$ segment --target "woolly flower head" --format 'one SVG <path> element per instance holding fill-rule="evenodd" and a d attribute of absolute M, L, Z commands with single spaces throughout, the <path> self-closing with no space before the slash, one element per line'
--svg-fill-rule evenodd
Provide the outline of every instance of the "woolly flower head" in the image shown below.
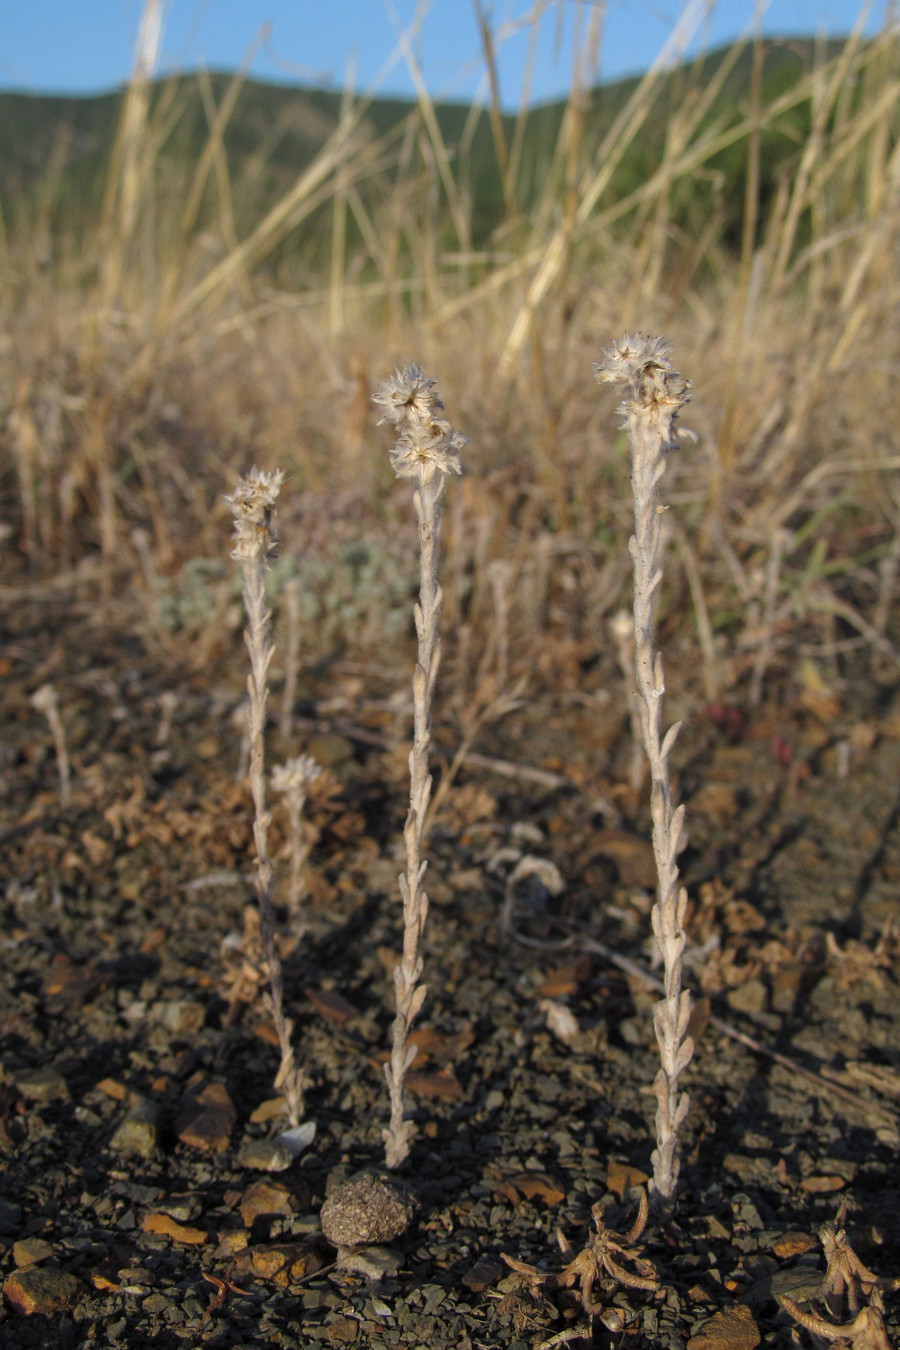
<path fill-rule="evenodd" d="M 284 764 L 273 767 L 271 775 L 272 786 L 275 791 L 302 797 L 308 788 L 321 774 L 321 768 L 311 756 L 299 756 L 288 760 Z"/>
<path fill-rule="evenodd" d="M 421 420 L 430 420 L 436 411 L 442 411 L 444 406 L 436 391 L 436 382 L 426 376 L 423 368 L 416 364 L 410 364 L 402 371 L 398 371 L 382 383 L 372 400 L 386 409 L 378 424 L 386 422 L 399 426 L 405 425 L 410 419 Z"/>
<path fill-rule="evenodd" d="M 657 417 L 661 430 L 668 427 L 680 408 L 688 402 L 692 383 L 677 372 L 670 361 L 671 345 L 661 336 L 652 338 L 640 333 L 633 336 L 627 333 L 603 349 L 601 361 L 594 367 L 595 377 L 599 383 L 614 383 L 626 387 L 628 394 L 616 410 L 625 418 L 638 413 Z"/>
<path fill-rule="evenodd" d="M 281 469 L 262 473 L 254 467 L 245 478 L 240 478 L 234 493 L 225 496 L 234 516 L 234 547 L 231 556 L 240 561 L 256 561 L 268 559 L 274 553 L 277 542 L 273 526 L 274 507 L 286 474 Z"/>
<path fill-rule="evenodd" d="M 58 698 L 53 684 L 47 683 L 38 688 L 31 696 L 31 702 L 35 709 L 49 716 L 51 712 L 58 707 Z"/>
<path fill-rule="evenodd" d="M 435 382 L 426 376 L 422 367 L 412 363 L 382 383 L 372 400 L 386 409 L 378 424 L 389 422 L 398 429 L 398 438 L 390 452 L 391 463 L 396 476 L 427 485 L 439 473 L 443 478 L 451 473 L 461 474 L 459 452 L 467 442 L 466 438 L 438 415 L 445 408 L 437 394 Z"/>

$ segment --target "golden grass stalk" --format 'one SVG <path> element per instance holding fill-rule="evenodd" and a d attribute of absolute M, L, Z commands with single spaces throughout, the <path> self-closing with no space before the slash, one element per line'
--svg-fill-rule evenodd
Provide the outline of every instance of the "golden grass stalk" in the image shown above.
<path fill-rule="evenodd" d="M 440 501 L 448 475 L 461 472 L 459 453 L 466 439 L 439 415 L 443 408 L 434 384 L 419 366 L 411 365 L 381 385 L 373 400 L 385 409 L 382 420 L 395 425 L 399 435 L 389 455 L 396 475 L 412 483 L 420 552 L 420 590 L 415 612 L 418 658 L 413 677 L 414 733 L 410 758 L 410 804 L 404 831 L 407 866 L 399 881 L 404 913 L 403 956 L 394 971 L 396 1006 L 390 1062 L 385 1067 L 391 1106 L 389 1126 L 383 1133 L 388 1168 L 397 1168 L 408 1156 L 413 1130 L 412 1122 L 404 1118 L 403 1080 L 418 1051 L 409 1040 L 410 1028 L 424 1001 L 427 987 L 419 983 L 424 963 L 417 947 L 427 918 L 428 900 L 422 884 L 427 863 L 421 855 L 432 785 L 429 757 L 432 699 L 440 662 L 441 644 L 439 624 L 443 593 L 437 577 L 442 520 Z"/>
<path fill-rule="evenodd" d="M 626 395 L 619 407 L 631 444 L 635 531 L 629 543 L 634 569 L 634 631 L 637 704 L 650 771 L 653 845 L 658 879 L 657 897 L 651 913 L 653 931 L 664 961 L 665 997 L 654 1007 L 654 1025 L 662 1064 L 653 1085 L 657 1103 L 652 1189 L 664 1207 L 672 1205 L 679 1173 L 678 1129 L 688 1111 L 688 1095 L 678 1092 L 678 1079 L 693 1057 L 693 1042 L 687 1031 L 691 1007 L 690 993 L 682 989 L 683 953 L 687 938 L 683 927 L 688 898 L 685 888 L 678 886 L 677 857 L 682 834 L 684 806 L 673 806 L 667 761 L 681 725 L 677 723 L 660 739 L 662 703 L 665 688 L 662 658 L 654 646 L 656 601 L 663 574 L 660 555 L 661 511 L 658 489 L 669 451 L 677 445 L 674 424 L 679 410 L 687 401 L 690 384 L 671 367 L 669 346 L 661 339 L 626 335 L 606 348 L 596 369 L 597 380 L 621 385 Z"/>

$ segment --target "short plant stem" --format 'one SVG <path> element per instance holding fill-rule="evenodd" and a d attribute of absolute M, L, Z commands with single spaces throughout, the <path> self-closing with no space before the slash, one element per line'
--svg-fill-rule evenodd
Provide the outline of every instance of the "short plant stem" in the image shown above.
<path fill-rule="evenodd" d="M 309 786 L 319 777 L 321 770 L 311 756 L 300 756 L 274 767 L 271 777 L 273 789 L 283 794 L 288 822 L 288 836 L 290 855 L 290 870 L 288 890 L 288 903 L 295 937 L 299 937 L 303 927 L 302 903 L 304 887 L 304 874 L 309 852 L 309 842 L 303 819 L 303 811 Z"/>
<path fill-rule="evenodd" d="M 678 1094 L 678 1078 L 691 1060 L 694 1045 L 687 1031 L 691 1007 L 690 995 L 682 987 L 687 891 L 678 885 L 677 856 L 682 833 L 684 806 L 673 806 L 667 761 L 681 725 L 673 725 L 661 741 L 660 728 L 664 687 L 662 656 L 654 650 L 656 600 L 662 577 L 660 558 L 661 511 L 657 494 L 669 451 L 677 445 L 673 425 L 679 409 L 686 403 L 689 385 L 669 363 L 669 347 L 660 339 L 626 336 L 606 349 L 596 373 L 599 381 L 621 383 L 627 392 L 619 408 L 631 442 L 635 532 L 629 543 L 634 569 L 634 619 L 637 704 L 650 771 L 652 831 L 658 882 L 657 897 L 651 913 L 653 932 L 664 960 L 664 998 L 654 1007 L 654 1025 L 662 1064 L 653 1083 L 657 1104 L 652 1188 L 658 1204 L 665 1209 L 674 1201 L 679 1169 L 678 1131 L 690 1104 L 686 1093 Z"/>
<path fill-rule="evenodd" d="M 31 697 L 31 702 L 35 708 L 46 716 L 54 743 L 60 787 L 60 802 L 64 808 L 71 804 L 70 767 L 63 725 L 59 709 L 58 697 L 52 684 L 44 684 Z"/>
<path fill-rule="evenodd" d="M 164 749 L 168 744 L 171 737 L 173 717 L 178 705 L 178 696 L 171 690 L 162 691 L 159 699 L 160 717 L 154 744 L 159 749 Z"/>
<path fill-rule="evenodd" d="M 254 883 L 260 915 L 260 930 L 264 957 L 268 968 L 270 991 L 270 1009 L 281 1053 L 281 1062 L 274 1086 L 284 1094 L 291 1127 L 299 1124 L 303 1114 L 302 1076 L 296 1065 L 291 1044 L 292 1023 L 284 1017 L 282 968 L 275 939 L 274 915 L 271 898 L 272 866 L 268 851 L 268 830 L 271 820 L 265 800 L 265 732 L 268 695 L 268 673 L 274 650 L 270 637 L 271 616 L 265 601 L 265 578 L 267 559 L 276 544 L 270 528 L 272 510 L 282 481 L 283 474 L 258 474 L 254 470 L 248 479 L 242 480 L 236 493 L 229 498 L 235 517 L 235 557 L 241 565 L 244 599 L 248 622 L 245 638 L 250 660 L 250 673 L 247 681 L 250 754 L 248 779 L 254 804 L 254 840 L 257 861 Z"/>
<path fill-rule="evenodd" d="M 405 826 L 406 872 L 399 879 L 404 919 L 403 953 L 394 971 L 395 1001 L 391 1056 L 384 1068 L 390 1096 L 390 1121 L 383 1134 L 387 1167 L 399 1167 L 408 1155 L 414 1126 L 404 1115 L 404 1080 L 418 1050 L 409 1040 L 410 1028 L 424 1001 L 427 987 L 418 983 L 424 966 L 418 948 L 427 916 L 428 902 L 422 883 L 427 863 L 421 857 L 432 784 L 429 761 L 432 698 L 440 662 L 439 622 L 443 595 L 437 572 L 442 520 L 439 504 L 447 474 L 460 471 L 458 451 L 466 441 L 439 414 L 443 409 L 432 382 L 418 366 L 411 366 L 382 385 L 374 400 L 387 409 L 382 420 L 392 422 L 400 432 L 390 456 L 396 474 L 414 483 L 413 498 L 417 521 L 420 558 L 420 590 L 415 612 L 417 662 L 413 676 L 414 732 L 410 758 L 410 803 Z"/>

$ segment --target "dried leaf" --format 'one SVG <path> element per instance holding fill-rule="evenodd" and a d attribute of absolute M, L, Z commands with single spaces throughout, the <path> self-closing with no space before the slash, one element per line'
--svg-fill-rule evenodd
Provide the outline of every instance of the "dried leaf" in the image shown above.
<path fill-rule="evenodd" d="M 583 955 L 576 959 L 551 971 L 538 987 L 538 992 L 547 998 L 557 998 L 561 996 L 574 994 L 589 976 L 592 969 L 592 962 L 589 956 Z"/>
<path fill-rule="evenodd" d="M 165 1213 L 152 1213 L 145 1216 L 141 1223 L 142 1231 L 167 1236 L 176 1242 L 185 1245 L 202 1245 L 206 1243 L 208 1238 L 208 1231 L 182 1225 Z"/>
<path fill-rule="evenodd" d="M 509 1177 L 499 1179 L 491 1183 L 495 1196 L 509 1200 L 514 1206 L 519 1206 L 524 1200 L 538 1198 L 548 1207 L 558 1204 L 565 1198 L 565 1193 L 559 1190 L 553 1180 L 544 1173 L 536 1172 L 522 1172 Z"/>
<path fill-rule="evenodd" d="M 316 1010 L 327 1020 L 338 1025 L 345 1025 L 358 1015 L 358 1010 L 346 999 L 334 989 L 315 989 L 307 988 L 305 992 L 307 998 Z"/>
<path fill-rule="evenodd" d="M 433 1098 L 443 1100 L 457 1100 L 463 1098 L 463 1087 L 452 1072 L 444 1069 L 432 1072 L 416 1072 L 408 1073 L 405 1080 L 406 1088 L 420 1097 Z"/>
<path fill-rule="evenodd" d="M 650 1178 L 641 1169 L 610 1159 L 607 1170 L 607 1186 L 610 1191 L 622 1198 L 627 1190 L 634 1186 L 642 1185 Z"/>
<path fill-rule="evenodd" d="M 573 1045 L 581 1034 L 578 1022 L 571 1010 L 564 1004 L 548 999 L 544 999 L 539 1003 L 540 1010 L 546 1014 L 547 1026 L 551 1033 L 566 1045 Z"/>

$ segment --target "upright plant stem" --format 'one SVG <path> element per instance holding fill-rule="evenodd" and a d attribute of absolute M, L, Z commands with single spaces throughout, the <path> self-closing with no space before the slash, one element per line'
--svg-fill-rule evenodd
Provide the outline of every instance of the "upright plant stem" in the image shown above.
<path fill-rule="evenodd" d="M 440 505 L 445 479 L 451 472 L 460 473 L 459 452 L 466 440 L 438 415 L 443 408 L 433 383 L 419 366 L 411 365 L 383 384 L 374 398 L 386 409 L 382 420 L 396 425 L 400 434 L 390 454 L 396 475 L 413 482 L 420 555 L 420 590 L 415 612 L 418 652 L 413 678 L 414 732 L 410 758 L 410 804 L 405 826 L 406 872 L 399 879 L 404 919 L 403 953 L 394 973 L 396 1007 L 390 1061 L 384 1068 L 390 1095 L 390 1123 L 383 1133 L 387 1167 L 396 1168 L 407 1158 L 414 1127 L 404 1116 L 404 1079 L 418 1049 L 409 1039 L 410 1028 L 424 1001 L 427 986 L 419 984 L 423 963 L 418 947 L 427 916 L 428 900 L 422 884 L 427 862 L 420 857 L 432 784 L 429 761 L 432 698 L 439 667 L 441 647 L 439 625 L 443 594 L 438 578 L 438 561 L 442 521 Z"/>
<path fill-rule="evenodd" d="M 59 709 L 59 700 L 53 685 L 47 682 L 31 695 L 32 705 L 46 716 L 54 742 L 60 786 L 60 802 L 63 807 L 71 805 L 71 791 L 70 766 L 63 725 Z"/>
<path fill-rule="evenodd" d="M 290 870 L 288 892 L 288 902 L 295 936 L 299 938 L 304 928 L 302 905 L 305 880 L 304 871 L 309 852 L 309 840 L 304 831 L 303 812 L 308 790 L 321 774 L 321 768 L 311 756 L 297 756 L 273 768 L 271 778 L 273 788 L 284 795 L 288 819 L 288 836 L 290 851 Z"/>
<path fill-rule="evenodd" d="M 275 502 L 284 478 L 284 472 L 260 473 L 254 469 L 246 479 L 241 479 L 235 492 L 228 497 L 235 519 L 235 547 L 232 554 L 241 567 L 248 626 L 244 635 L 250 659 L 250 673 L 247 680 L 250 753 L 248 778 L 254 805 L 254 839 L 257 861 L 254 883 L 260 915 L 260 932 L 270 985 L 270 1009 L 281 1053 L 281 1062 L 274 1086 L 284 1094 L 291 1127 L 298 1126 L 303 1114 L 302 1076 L 295 1063 L 291 1039 L 294 1024 L 284 1017 L 282 968 L 275 939 L 273 906 L 271 900 L 272 866 L 268 851 L 268 829 L 272 819 L 265 806 L 265 731 L 268 696 L 268 670 L 275 650 L 270 637 L 271 615 L 265 603 L 265 572 L 276 545 L 272 522 Z"/>
<path fill-rule="evenodd" d="M 693 1055 L 693 1042 L 687 1031 L 691 1007 L 690 994 L 682 989 L 687 891 L 678 885 L 677 861 L 685 807 L 673 805 L 667 761 L 681 725 L 674 724 L 661 740 L 660 731 L 664 682 L 662 656 L 654 650 L 656 601 L 662 574 L 660 559 L 661 514 L 657 491 L 666 466 L 668 451 L 676 446 L 674 424 L 679 410 L 688 400 L 689 383 L 670 366 L 668 345 L 661 339 L 626 335 L 605 350 L 596 371 L 598 381 L 622 384 L 628 393 L 618 409 L 631 442 L 635 532 L 629 542 L 634 568 L 634 628 L 637 705 L 650 771 L 653 845 L 658 879 L 657 897 L 651 913 L 653 931 L 663 957 L 665 997 L 654 1007 L 654 1023 L 661 1063 L 653 1088 L 657 1101 L 653 1190 L 661 1207 L 668 1208 L 674 1200 L 679 1170 L 678 1131 L 689 1107 L 687 1093 L 678 1094 L 678 1078 Z"/>

